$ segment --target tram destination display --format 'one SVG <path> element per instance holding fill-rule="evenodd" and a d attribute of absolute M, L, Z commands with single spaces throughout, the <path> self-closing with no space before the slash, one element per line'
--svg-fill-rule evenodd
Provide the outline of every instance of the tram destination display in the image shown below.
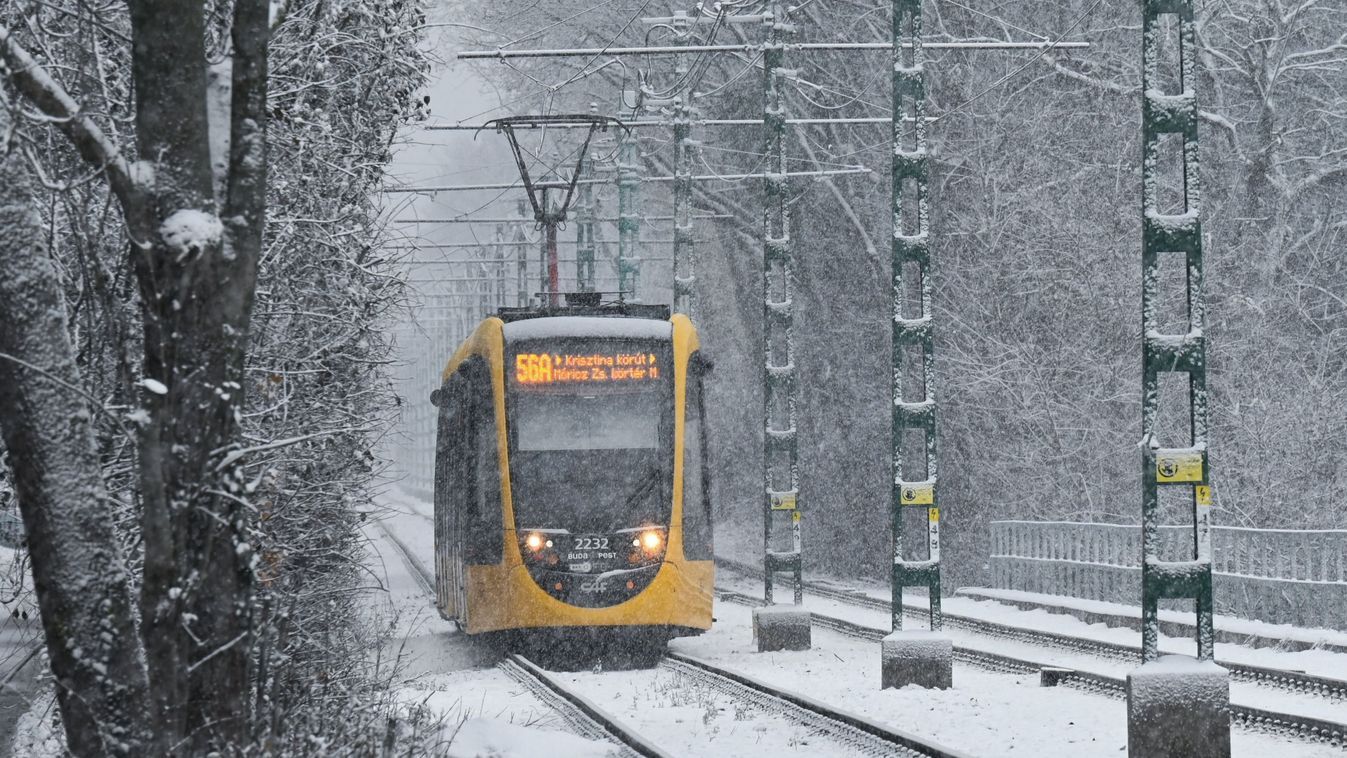
<path fill-rule="evenodd" d="M 656 353 L 628 348 L 558 352 L 520 352 L 515 354 L 513 379 L 517 386 L 538 387 L 562 385 L 598 385 L 627 383 L 636 384 L 659 381 L 662 372 L 659 357 Z"/>

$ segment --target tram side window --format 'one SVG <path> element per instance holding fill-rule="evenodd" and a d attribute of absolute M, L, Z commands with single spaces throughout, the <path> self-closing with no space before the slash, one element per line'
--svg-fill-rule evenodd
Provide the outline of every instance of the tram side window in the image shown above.
<path fill-rule="evenodd" d="M 461 406 L 465 422 L 462 426 L 460 466 L 459 471 L 465 518 L 465 559 L 468 564 L 496 564 L 502 559 L 503 543 L 503 516 L 491 386 L 485 361 L 475 358 L 466 363 L 460 372 L 464 379 Z"/>
<path fill-rule="evenodd" d="M 452 512 L 459 527 L 457 536 L 463 540 L 463 554 L 467 563 L 475 563 L 475 540 L 481 518 L 476 486 L 475 446 L 473 402 L 468 368 L 466 364 L 447 379 L 440 395 L 441 416 L 438 455 L 439 482 L 437 501 L 446 512 Z"/>
<path fill-rule="evenodd" d="M 683 526 L 684 556 L 690 560 L 711 560 L 712 556 L 711 504 L 709 496 L 709 479 L 706 464 L 706 429 L 702 387 L 703 364 L 699 353 L 695 353 L 689 362 L 685 408 L 683 486 Z"/>
<path fill-rule="evenodd" d="M 455 438 L 463 421 L 458 406 L 452 399 L 461 392 L 455 390 L 462 384 L 462 375 L 454 374 L 443 383 L 433 400 L 438 407 L 438 418 L 434 467 L 434 498 L 437 515 L 443 514 L 447 525 L 447 515 L 451 509 L 457 509 L 459 505 L 455 491 L 455 466 L 457 459 L 457 447 Z M 442 537 L 448 539 L 446 530 Z"/>

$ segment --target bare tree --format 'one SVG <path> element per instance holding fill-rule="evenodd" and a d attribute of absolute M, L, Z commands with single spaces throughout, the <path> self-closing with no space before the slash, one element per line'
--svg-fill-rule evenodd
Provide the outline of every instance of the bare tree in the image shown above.
<path fill-rule="evenodd" d="M 266 206 L 267 61 L 270 4 L 264 0 L 240 0 L 233 5 L 228 157 L 218 196 L 210 152 L 211 128 L 207 118 L 207 27 L 201 0 L 133 0 L 130 4 L 132 78 L 136 94 L 135 145 L 121 145 L 100 130 L 54 78 L 5 30 L 0 28 L 0 52 L 10 84 L 59 126 L 91 167 L 105 174 L 125 218 L 131 260 L 139 284 L 144 343 L 145 416 L 138 430 L 144 554 L 140 625 L 153 702 L 153 753 L 198 752 L 210 744 L 240 744 L 246 727 L 253 558 L 242 495 L 247 487 L 240 470 L 247 451 L 236 436 L 243 399 L 243 369 Z M 124 607 L 112 623 L 123 629 L 133 629 L 133 618 Z M 48 571 L 38 566 L 61 557 L 34 551 L 35 574 Z M 38 583 L 38 594 L 72 591 Z M 66 723 L 78 723 L 80 713 L 65 710 Z M 74 620 L 57 616 L 46 622 L 63 626 Z M 21 417 L 5 417 L 6 428 L 21 422 Z M 16 377 L 30 383 L 42 379 L 30 374 Z M 58 344 L 46 347 L 53 353 L 69 348 Z M 25 503 L 24 514 L 40 512 Z"/>
<path fill-rule="evenodd" d="M 27 533 L 28 550 L 42 559 L 33 561 L 33 574 L 58 697 L 67 725 L 67 743 L 76 755 L 143 755 L 151 742 L 147 675 L 143 650 L 136 635 L 131 591 L 120 547 L 108 527 L 113 513 L 98 465 L 91 415 L 100 408 L 85 397 L 67 331 L 65 301 L 45 242 L 27 162 L 12 140 L 7 140 L 0 158 L 0 270 L 7 272 L 0 279 L 0 422 L 15 474 L 15 486 Z M 0 110 L 0 135 L 11 133 L 7 107 Z"/>

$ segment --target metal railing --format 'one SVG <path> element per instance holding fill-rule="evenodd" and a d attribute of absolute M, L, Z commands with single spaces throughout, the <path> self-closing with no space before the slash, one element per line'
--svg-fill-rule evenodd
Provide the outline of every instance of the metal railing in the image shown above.
<path fill-rule="evenodd" d="M 1347 530 L 1296 530 L 1213 527 L 1211 539 L 1216 612 L 1266 622 L 1347 630 Z M 994 587 L 1137 605 L 1140 598 L 1141 531 L 1138 525 L 1066 522 L 992 521 L 990 562 Z M 1160 559 L 1178 559 L 1191 555 L 1192 527 L 1166 526 L 1160 528 Z"/>

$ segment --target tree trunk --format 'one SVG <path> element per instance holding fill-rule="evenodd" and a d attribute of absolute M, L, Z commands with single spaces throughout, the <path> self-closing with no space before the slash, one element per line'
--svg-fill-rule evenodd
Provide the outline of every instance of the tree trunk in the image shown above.
<path fill-rule="evenodd" d="M 78 756 L 143 756 L 150 739 L 146 662 L 136 634 L 127 568 L 111 527 L 113 516 L 99 467 L 89 404 L 83 392 L 67 328 L 65 302 L 35 206 L 26 164 L 16 149 L 0 154 L 0 333 L 0 422 L 10 454 L 45 637 L 70 752 Z M 0 135 L 7 132 L 8 109 L 0 102 Z"/>
<path fill-rule="evenodd" d="M 85 160 L 104 173 L 123 210 L 139 292 L 144 335 L 145 421 L 139 428 L 139 465 L 144 555 L 140 628 L 153 701 L 153 754 L 203 754 L 213 747 L 238 747 L 246 742 L 253 565 L 243 452 L 237 435 L 244 391 L 243 368 L 266 211 L 266 120 L 269 0 L 236 0 L 233 5 L 229 160 L 223 171 L 224 198 L 218 197 L 210 149 L 205 11 L 201 0 L 128 0 L 132 29 L 131 64 L 136 106 L 136 164 L 85 115 L 57 81 L 0 27 L 0 55 L 7 59 L 9 79 L 67 135 Z"/>
<path fill-rule="evenodd" d="M 244 389 L 243 366 L 266 208 L 265 115 L 269 4 L 264 0 L 237 0 L 233 8 L 230 143 L 224 198 L 217 198 L 210 158 L 204 12 L 200 0 L 133 0 L 130 5 L 134 36 L 133 75 L 137 87 L 137 151 L 154 163 L 153 207 L 146 213 L 155 226 L 132 236 L 144 242 L 133 254 L 140 288 L 145 335 L 144 375 L 163 384 L 163 392 L 146 396 L 151 422 L 141 433 L 141 477 L 144 502 L 145 574 L 142 597 L 144 637 L 152 680 L 165 686 L 156 692 L 164 731 L 186 738 L 185 752 L 198 755 L 213 747 L 242 745 L 246 739 L 253 559 L 248 534 L 245 480 L 237 436 Z M 128 222 L 133 228 L 140 213 L 128 210 Z"/>

